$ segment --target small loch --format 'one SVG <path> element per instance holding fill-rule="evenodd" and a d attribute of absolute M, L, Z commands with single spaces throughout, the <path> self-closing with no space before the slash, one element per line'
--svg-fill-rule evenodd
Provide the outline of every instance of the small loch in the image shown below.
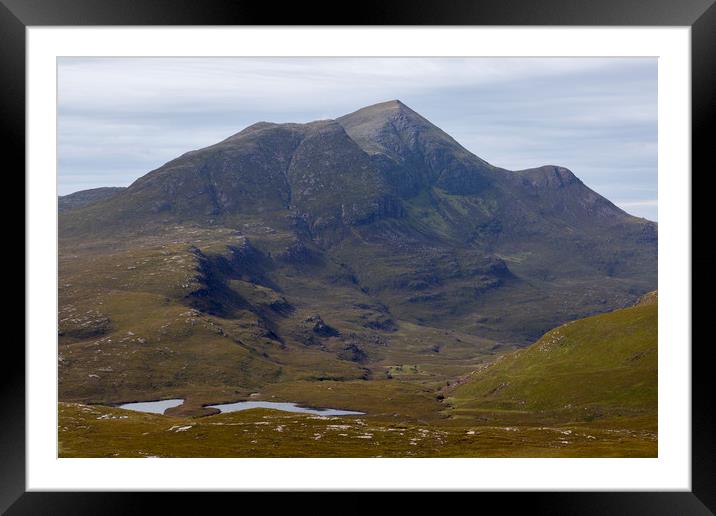
<path fill-rule="evenodd" d="M 222 413 L 226 413 L 259 408 L 273 409 L 287 412 L 306 413 L 315 415 L 330 416 L 364 415 L 366 413 L 355 411 L 327 408 L 313 408 L 299 407 L 296 403 L 284 402 L 247 401 L 233 403 L 213 405 L 206 406 L 208 408 L 216 408 Z"/>
<path fill-rule="evenodd" d="M 165 400 L 142 402 L 127 403 L 125 404 L 119 405 L 119 408 L 135 411 L 158 414 L 163 414 L 167 409 L 179 406 L 184 403 L 184 399 L 169 399 Z"/>

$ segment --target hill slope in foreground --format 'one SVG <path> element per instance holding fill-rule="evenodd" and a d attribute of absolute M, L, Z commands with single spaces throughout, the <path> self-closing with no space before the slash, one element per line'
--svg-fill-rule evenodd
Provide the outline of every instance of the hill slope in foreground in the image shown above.
<path fill-rule="evenodd" d="M 641 420 L 645 427 L 656 431 L 657 415 L 657 365 L 658 301 L 655 292 L 643 297 L 635 306 L 567 323 L 547 333 L 536 343 L 525 349 L 498 357 L 495 361 L 473 373 L 469 379 L 448 393 L 447 401 L 453 408 L 450 413 L 456 416 L 480 417 L 485 420 L 549 421 L 572 420 L 595 424 L 621 425 L 616 420 Z"/>
<path fill-rule="evenodd" d="M 271 410 L 257 410 L 195 418 L 159 416 L 100 406 L 60 403 L 60 456 L 187 457 L 361 457 L 365 456 L 402 457 L 414 456 L 447 457 L 650 457 L 657 456 L 657 305 L 655 293 L 633 307 L 572 322 L 552 330 L 528 348 L 505 355 L 492 364 L 470 374 L 467 380 L 443 391 L 436 398 L 448 397 L 438 405 L 430 392 L 416 393 L 397 382 L 371 382 L 358 392 L 340 382 L 330 382 L 310 394 L 295 392 L 315 403 L 340 403 L 354 397 L 357 406 L 369 412 L 367 416 L 333 417 L 288 414 Z M 406 416 L 395 418 L 399 406 Z"/>

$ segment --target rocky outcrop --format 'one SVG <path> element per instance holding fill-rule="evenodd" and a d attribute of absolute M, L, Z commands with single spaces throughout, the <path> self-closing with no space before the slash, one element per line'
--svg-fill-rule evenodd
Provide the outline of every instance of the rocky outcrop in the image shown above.
<path fill-rule="evenodd" d="M 338 353 L 338 357 L 344 360 L 347 360 L 358 363 L 362 363 L 366 362 L 368 358 L 368 354 L 359 346 L 356 343 L 352 342 L 346 345 L 342 351 Z"/>
<path fill-rule="evenodd" d="M 329 325 L 324 322 L 320 315 L 316 314 L 311 316 L 304 320 L 304 321 L 310 328 L 313 333 L 321 337 L 336 337 L 340 335 L 340 332 L 336 329 Z"/>
<path fill-rule="evenodd" d="M 635 304 L 635 306 L 640 306 L 656 304 L 658 303 L 658 291 L 652 291 L 642 295 L 639 299 Z"/>

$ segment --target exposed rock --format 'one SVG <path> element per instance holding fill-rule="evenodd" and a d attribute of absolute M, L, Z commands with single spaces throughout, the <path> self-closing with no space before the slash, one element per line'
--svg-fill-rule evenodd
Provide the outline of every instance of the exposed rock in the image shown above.
<path fill-rule="evenodd" d="M 324 322 L 320 315 L 316 314 L 304 320 L 304 322 L 309 324 L 313 333 L 319 336 L 324 337 L 335 337 L 340 335 L 340 332 L 336 329 L 330 326 Z"/>
<path fill-rule="evenodd" d="M 60 318 L 59 325 L 58 336 L 65 336 L 80 339 L 86 339 L 101 336 L 109 332 L 111 328 L 111 322 L 109 317 L 95 310 L 90 310 L 82 314 L 75 314 L 71 316 Z"/>
<path fill-rule="evenodd" d="M 635 305 L 636 306 L 649 305 L 658 303 L 658 291 L 653 291 L 645 294 L 641 296 Z"/>
<path fill-rule="evenodd" d="M 365 362 L 368 358 L 367 353 L 355 343 L 351 342 L 345 346 L 342 352 L 339 353 L 338 356 L 343 359 L 359 363 Z"/>

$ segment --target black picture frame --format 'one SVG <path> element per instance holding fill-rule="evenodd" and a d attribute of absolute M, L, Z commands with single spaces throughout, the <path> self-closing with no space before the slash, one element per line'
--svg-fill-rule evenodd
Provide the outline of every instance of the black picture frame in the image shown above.
<path fill-rule="evenodd" d="M 713 514 L 716 509 L 716 431 L 711 398 L 716 391 L 704 321 L 715 306 L 712 269 L 716 262 L 713 246 L 693 238 L 702 231 L 707 236 L 710 216 L 705 180 L 716 172 L 716 159 L 711 136 L 716 130 L 716 0 L 599 0 L 525 0 L 453 1 L 427 0 L 364 1 L 351 10 L 353 4 L 288 2 L 278 8 L 276 4 L 235 0 L 0 0 L 0 144 L 4 158 L 14 164 L 5 168 L 17 177 L 25 164 L 25 29 L 29 26 L 204 25 L 447 25 L 691 26 L 692 58 L 692 273 L 702 298 L 692 297 L 692 492 L 501 493 L 480 493 L 481 500 L 498 501 L 501 511 L 527 507 L 531 512 L 557 514 L 635 514 L 668 515 Z M 23 350 L 16 341 L 7 340 L 3 352 L 0 396 L 3 418 L 0 427 L 0 510 L 9 514 L 123 514 L 147 510 L 149 501 L 162 503 L 162 513 L 186 512 L 229 495 L 154 494 L 25 492 L 25 362 Z M 361 497 L 360 505 L 370 505 L 371 495 L 353 494 Z M 422 504 L 422 495 L 412 497 L 412 504 Z M 699 189 L 693 188 L 693 179 L 699 176 Z M 354 503 L 343 506 L 350 511 Z"/>

